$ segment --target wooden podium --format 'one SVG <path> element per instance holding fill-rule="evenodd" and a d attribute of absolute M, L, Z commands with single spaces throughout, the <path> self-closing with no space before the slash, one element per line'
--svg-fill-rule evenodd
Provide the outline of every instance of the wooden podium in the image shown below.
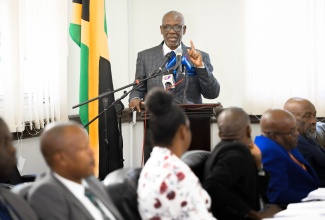
<path fill-rule="evenodd" d="M 188 117 L 190 121 L 190 126 L 192 134 L 192 139 L 191 144 L 189 150 L 202 150 L 211 151 L 211 130 L 210 132 L 211 124 L 211 118 L 218 115 L 222 110 L 222 106 L 219 102 L 214 104 L 205 104 L 177 105 L 182 108 Z M 149 146 L 152 145 L 149 137 L 150 135 L 150 129 L 148 121 L 147 121 L 145 129 L 146 129 L 145 145 Z M 150 114 L 145 115 L 145 111 L 142 111 L 141 116 L 142 120 L 146 120 L 150 119 Z"/>

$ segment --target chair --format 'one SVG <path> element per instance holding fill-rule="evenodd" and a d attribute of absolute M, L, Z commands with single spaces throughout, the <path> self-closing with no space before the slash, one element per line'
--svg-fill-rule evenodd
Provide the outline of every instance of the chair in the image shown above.
<path fill-rule="evenodd" d="M 35 182 L 28 182 L 24 183 L 21 183 L 16 185 L 11 188 L 11 191 L 16 194 L 20 196 L 26 200 L 27 200 L 27 197 L 29 189 L 31 188 L 34 183 Z"/>
<path fill-rule="evenodd" d="M 12 184 L 2 183 L 0 183 L 0 187 L 5 188 L 10 190 L 13 186 Z"/>
<path fill-rule="evenodd" d="M 325 148 L 325 123 L 321 122 L 317 122 L 316 125 L 316 136 L 319 144 L 324 150 Z"/>
<path fill-rule="evenodd" d="M 207 160 L 211 153 L 210 151 L 198 150 L 191 150 L 186 152 L 182 155 L 181 160 L 189 166 L 193 172 L 199 179 L 201 183 L 203 182 L 204 178 L 204 171 L 205 163 Z"/>
<path fill-rule="evenodd" d="M 137 200 L 137 193 L 138 181 L 142 168 L 122 168 L 117 170 L 116 170 L 111 173 L 109 173 L 103 181 L 106 191 L 122 215 L 124 219 L 141 220 L 140 215 L 138 211 Z"/>
<path fill-rule="evenodd" d="M 36 176 L 37 175 L 25 175 L 21 176 L 19 171 L 16 166 L 15 168 L 11 174 L 8 179 L 2 180 L 0 182 L 2 183 L 11 184 L 9 185 L 14 185 L 27 182 L 33 182 L 35 180 Z"/>

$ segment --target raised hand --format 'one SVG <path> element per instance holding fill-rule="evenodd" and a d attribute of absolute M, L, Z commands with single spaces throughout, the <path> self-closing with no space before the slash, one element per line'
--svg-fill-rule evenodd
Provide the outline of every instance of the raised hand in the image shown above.
<path fill-rule="evenodd" d="M 193 64 L 197 67 L 203 67 L 202 54 L 198 51 L 196 50 L 194 45 L 192 41 L 192 40 L 190 41 L 191 49 L 187 49 L 189 56 L 190 59 Z"/>

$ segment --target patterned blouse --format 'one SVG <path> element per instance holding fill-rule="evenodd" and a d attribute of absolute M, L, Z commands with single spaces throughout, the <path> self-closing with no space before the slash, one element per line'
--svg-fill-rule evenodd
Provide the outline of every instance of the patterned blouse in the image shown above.
<path fill-rule="evenodd" d="M 159 147 L 154 147 L 151 156 L 143 168 L 139 179 L 138 190 L 138 208 L 142 219 L 155 220 L 187 219 L 204 220 L 215 219 L 210 212 L 211 200 L 208 194 L 202 187 L 198 179 L 188 166 L 168 149 Z"/>

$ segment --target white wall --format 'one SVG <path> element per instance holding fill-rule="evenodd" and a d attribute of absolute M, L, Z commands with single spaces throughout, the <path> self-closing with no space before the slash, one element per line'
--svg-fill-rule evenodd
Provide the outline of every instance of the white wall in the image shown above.
<path fill-rule="evenodd" d="M 205 102 L 220 102 L 225 106 L 243 106 L 243 102 L 238 95 L 244 91 L 241 82 L 245 79 L 244 66 L 244 51 L 245 47 L 244 42 L 244 16 L 245 0 L 206 0 L 199 2 L 192 0 L 180 0 L 176 1 L 168 0 L 160 1 L 162 0 L 106 0 L 108 35 L 109 47 L 112 69 L 114 87 L 117 89 L 134 81 L 135 68 L 137 53 L 142 50 L 158 45 L 163 39 L 159 27 L 161 23 L 162 16 L 168 11 L 173 10 L 177 10 L 184 14 L 187 31 L 183 38 L 184 43 L 188 45 L 192 39 L 196 47 L 209 53 L 211 58 L 211 61 L 215 69 L 214 73 L 221 85 L 221 89 L 220 96 L 214 100 L 205 100 Z M 79 49 L 68 36 L 69 52 L 68 64 L 69 102 L 69 114 L 78 114 L 78 109 L 71 110 L 72 106 L 78 104 L 79 62 Z M 71 14 L 71 5 L 69 1 L 68 6 L 69 17 Z M 122 92 L 115 94 L 116 98 L 121 96 Z M 127 106 L 127 98 L 122 102 Z"/>
<path fill-rule="evenodd" d="M 201 1 L 189 0 L 106 0 L 106 5 L 109 48 L 114 87 L 116 89 L 133 82 L 134 80 L 136 58 L 139 51 L 158 45 L 162 40 L 159 27 L 163 16 L 167 11 L 176 10 L 184 14 L 187 32 L 182 39 L 187 46 L 192 39 L 197 48 L 209 53 L 213 65 L 215 69 L 214 73 L 221 85 L 220 96 L 214 100 L 204 100 L 204 102 L 221 102 L 224 107 L 235 106 L 243 107 L 243 102 L 239 95 L 244 91 L 241 82 L 245 79 L 244 64 L 244 47 L 245 0 L 205 0 Z M 69 115 L 78 114 L 78 109 L 71 108 L 78 103 L 79 81 L 79 47 L 67 36 L 69 54 L 68 59 L 68 91 Z M 125 166 L 139 166 L 141 161 L 142 141 L 143 132 L 141 123 L 136 123 L 133 127 L 128 124 L 123 125 L 124 150 Z M 23 156 L 26 160 L 22 174 L 37 173 L 47 168 L 40 154 L 38 147 L 38 139 L 23 139 Z M 212 147 L 218 142 L 216 125 L 212 126 Z M 257 125 L 253 125 L 253 136 L 260 133 Z M 71 1 L 68 1 L 68 16 L 71 17 Z M 122 91 L 115 94 L 115 98 L 121 97 Z M 127 97 L 123 102 L 126 108 L 128 104 Z"/>

